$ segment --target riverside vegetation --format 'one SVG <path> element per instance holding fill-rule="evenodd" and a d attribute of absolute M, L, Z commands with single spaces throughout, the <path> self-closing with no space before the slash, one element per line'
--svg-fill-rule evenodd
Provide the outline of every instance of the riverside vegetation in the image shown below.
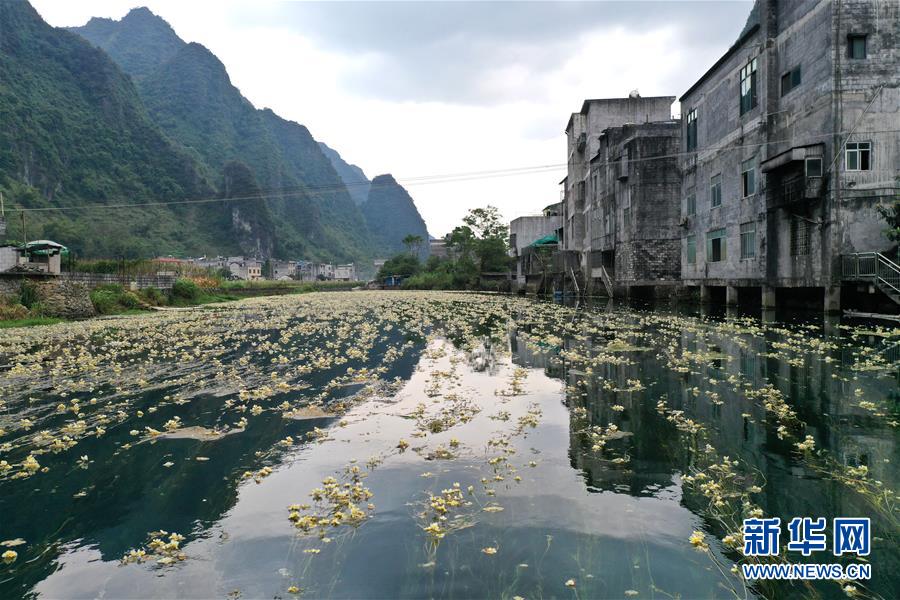
<path fill-rule="evenodd" d="M 763 322 L 750 318 L 713 318 L 681 313 L 582 309 L 506 296 L 443 292 L 356 292 L 265 297 L 174 312 L 133 315 L 12 331 L 0 338 L 0 596 L 92 596 L 303 597 L 842 597 L 895 598 L 900 592 L 897 349 L 900 331 L 868 325 Z M 870 516 L 873 530 L 872 580 L 762 585 L 742 580 L 739 523 L 744 516 Z M 774 560 L 815 561 L 783 550 Z"/>

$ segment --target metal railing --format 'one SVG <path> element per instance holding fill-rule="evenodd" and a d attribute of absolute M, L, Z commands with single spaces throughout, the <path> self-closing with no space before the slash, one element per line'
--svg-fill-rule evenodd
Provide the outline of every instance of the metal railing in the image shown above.
<path fill-rule="evenodd" d="M 842 275 L 845 280 L 860 280 L 871 281 L 885 288 L 891 294 L 900 294 L 900 266 L 878 252 L 865 252 L 846 255 L 842 255 Z"/>

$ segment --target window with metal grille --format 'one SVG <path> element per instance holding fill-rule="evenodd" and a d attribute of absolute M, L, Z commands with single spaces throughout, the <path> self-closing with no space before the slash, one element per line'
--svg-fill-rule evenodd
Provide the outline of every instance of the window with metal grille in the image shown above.
<path fill-rule="evenodd" d="M 790 229 L 790 250 L 792 256 L 803 256 L 809 254 L 810 246 L 810 233 L 808 221 L 799 217 L 795 217 L 791 220 Z"/>
<path fill-rule="evenodd" d="M 687 263 L 692 265 L 696 263 L 696 236 L 692 234 L 686 237 L 686 257 Z"/>
<path fill-rule="evenodd" d="M 687 196 L 686 201 L 686 205 L 685 212 L 686 216 L 692 216 L 696 214 L 696 193 L 692 193 Z"/>
<path fill-rule="evenodd" d="M 871 142 L 848 142 L 846 145 L 846 160 L 845 162 L 847 171 L 867 171 L 871 169 Z"/>
<path fill-rule="evenodd" d="M 757 106 L 757 59 L 754 58 L 749 61 L 746 66 L 741 69 L 740 74 L 740 114 L 742 115 L 751 110 Z"/>
<path fill-rule="evenodd" d="M 742 172 L 741 176 L 742 180 L 742 196 L 745 198 L 756 193 L 754 159 L 748 159 L 741 164 L 741 168 Z"/>
<path fill-rule="evenodd" d="M 741 223 L 740 230 L 741 254 L 742 259 L 752 258 L 756 256 L 756 222 Z"/>
<path fill-rule="evenodd" d="M 707 237 L 707 262 L 720 262 L 726 260 L 726 228 L 721 228 L 708 232 Z"/>
<path fill-rule="evenodd" d="M 848 58 L 853 59 L 863 59 L 867 58 L 867 36 L 863 34 L 850 34 L 848 37 Z"/>
<path fill-rule="evenodd" d="M 687 113 L 686 122 L 686 151 L 694 151 L 697 147 L 697 109 L 692 109 Z"/>
<path fill-rule="evenodd" d="M 799 65 L 790 71 L 781 76 L 781 96 L 785 95 L 801 84 L 801 68 Z"/>
<path fill-rule="evenodd" d="M 720 206 L 722 202 L 722 189 L 721 174 L 717 174 L 710 178 L 710 207 L 713 208 Z"/>

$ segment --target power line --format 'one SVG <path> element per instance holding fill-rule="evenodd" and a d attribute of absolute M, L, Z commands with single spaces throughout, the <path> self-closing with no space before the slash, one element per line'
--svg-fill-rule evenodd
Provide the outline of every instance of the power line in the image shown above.
<path fill-rule="evenodd" d="M 385 187 L 389 185 L 362 181 L 318 186 L 295 186 L 262 190 L 255 194 L 229 198 L 213 197 L 163 201 L 104 203 L 87 203 L 76 206 L 59 206 L 7 208 L 8 212 L 54 212 L 94 210 L 112 210 L 247 201 L 253 201 L 299 197 L 323 196 L 356 186 Z M 567 162 L 533 166 L 400 178 L 399 182 L 406 186 L 429 185 L 462 182 L 496 178 L 537 174 L 555 171 L 567 166 Z M 834 132 L 794 137 L 749 144 L 733 145 L 724 144 L 715 147 L 648 157 L 629 159 L 629 163 L 647 162 L 689 156 L 697 156 L 711 152 L 728 151 L 746 148 L 756 148 L 768 145 L 793 142 L 799 139 L 808 140 L 839 135 L 867 135 L 900 133 L 900 129 L 866 131 Z M 595 163 L 595 166 L 613 166 L 617 161 Z"/>

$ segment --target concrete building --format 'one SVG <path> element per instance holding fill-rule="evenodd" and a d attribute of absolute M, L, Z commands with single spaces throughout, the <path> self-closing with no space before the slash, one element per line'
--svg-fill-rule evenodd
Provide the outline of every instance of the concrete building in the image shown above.
<path fill-rule="evenodd" d="M 429 240 L 429 256 L 433 256 L 441 259 L 445 259 L 449 258 L 449 250 L 446 244 L 446 238 L 437 238 Z"/>
<path fill-rule="evenodd" d="M 334 268 L 333 279 L 340 281 L 358 281 L 355 263 L 351 263 L 349 264 L 338 265 Z"/>
<path fill-rule="evenodd" d="M 571 115 L 565 130 L 567 138 L 567 176 L 562 182 L 562 218 L 564 238 L 561 247 L 562 254 L 559 259 L 561 269 L 580 281 L 579 288 L 591 278 L 590 263 L 592 235 L 590 228 L 592 206 L 586 200 L 591 158 L 597 155 L 600 148 L 600 136 L 608 128 L 632 124 L 665 121 L 671 119 L 671 106 L 675 100 L 674 96 L 651 97 L 645 98 L 634 92 L 628 98 L 622 98 L 585 100 L 580 111 Z"/>
<path fill-rule="evenodd" d="M 681 98 L 683 130 L 682 197 L 685 226 L 682 233 L 682 275 L 685 285 L 699 287 L 700 298 L 734 303 L 751 298 L 770 308 L 782 300 L 803 299 L 829 311 L 840 308 L 842 284 L 846 295 L 862 287 L 874 292 L 878 286 L 900 300 L 900 271 L 878 254 L 868 254 L 861 264 L 857 253 L 884 253 L 892 246 L 883 233 L 886 228 L 875 207 L 897 194 L 900 165 L 900 46 L 900 5 L 895 2 L 872 2 L 864 0 L 758 0 L 739 39 Z M 870 262 L 895 281 L 894 287 L 864 276 Z M 842 277 L 842 256 L 851 265 Z"/>
<path fill-rule="evenodd" d="M 257 259 L 242 257 L 229 257 L 227 260 L 227 267 L 231 274 L 235 277 L 242 280 L 258 280 L 263 278 L 262 273 L 262 262 Z"/>
<path fill-rule="evenodd" d="M 555 250 L 563 234 L 562 225 L 562 201 L 543 208 L 542 215 L 525 216 L 517 218 L 511 221 L 509 227 L 509 255 L 516 261 L 516 269 L 513 281 L 514 291 L 525 288 L 528 274 L 541 274 L 536 265 L 531 264 L 535 257 L 535 242 L 541 242 L 542 247 L 552 245 Z"/>
<path fill-rule="evenodd" d="M 293 261 L 289 261 L 272 259 L 270 262 L 271 274 L 272 279 L 277 280 L 283 280 L 294 279 L 297 275 L 297 263 Z"/>
<path fill-rule="evenodd" d="M 680 284 L 680 210 L 681 180 L 678 169 L 677 154 L 680 146 L 681 126 L 678 119 L 606 128 L 598 138 L 598 147 L 590 162 L 587 182 L 586 223 L 590 238 L 584 252 L 589 256 L 588 290 L 602 290 L 616 298 L 641 292 L 653 296 L 669 296 L 674 286 Z"/>

